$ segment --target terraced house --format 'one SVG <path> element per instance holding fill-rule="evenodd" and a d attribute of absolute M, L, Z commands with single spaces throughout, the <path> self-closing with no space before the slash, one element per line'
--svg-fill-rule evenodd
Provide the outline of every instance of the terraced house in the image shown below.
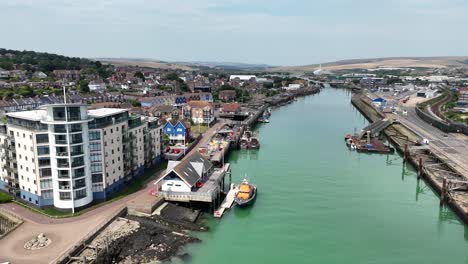
<path fill-rule="evenodd" d="M 121 189 L 126 183 L 143 174 L 145 168 L 157 163 L 161 156 L 161 135 L 162 129 L 157 118 L 144 117 L 130 114 L 126 109 L 105 108 L 89 110 L 86 104 L 54 104 L 44 106 L 37 110 L 11 113 L 7 114 L 7 124 L 0 126 L 1 156 L 0 188 L 34 205 L 41 206 L 53 206 L 60 209 L 71 210 L 85 206 L 96 200 L 106 199 L 109 195 Z"/>

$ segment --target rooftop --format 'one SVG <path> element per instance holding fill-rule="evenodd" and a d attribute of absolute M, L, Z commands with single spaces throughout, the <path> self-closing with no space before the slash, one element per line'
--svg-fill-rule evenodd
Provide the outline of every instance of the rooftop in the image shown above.
<path fill-rule="evenodd" d="M 19 112 L 7 113 L 6 115 L 10 117 L 16 118 L 33 121 L 40 121 L 44 119 L 45 119 L 47 112 L 46 114 L 46 110 L 40 109 L 39 110 L 23 111 Z"/>
<path fill-rule="evenodd" d="M 117 114 L 123 113 L 128 111 L 127 109 L 113 108 L 102 108 L 98 109 L 88 110 L 88 114 L 93 117 L 98 118 L 100 118 Z"/>

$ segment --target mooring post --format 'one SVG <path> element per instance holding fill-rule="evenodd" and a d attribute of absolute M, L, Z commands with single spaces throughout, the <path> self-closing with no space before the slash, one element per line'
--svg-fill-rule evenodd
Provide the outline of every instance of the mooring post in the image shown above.
<path fill-rule="evenodd" d="M 423 170 L 422 163 L 422 157 L 419 158 L 418 168 L 418 172 L 417 176 L 419 180 L 420 177 L 422 177 L 422 172 L 423 174 L 422 168 Z"/>
<path fill-rule="evenodd" d="M 447 194 L 447 179 L 448 178 L 444 177 L 442 183 L 442 187 L 440 201 L 440 206 L 442 206 L 446 198 Z"/>
<path fill-rule="evenodd" d="M 405 144 L 404 149 L 404 157 L 403 161 L 406 162 L 407 158 L 408 144 Z"/>

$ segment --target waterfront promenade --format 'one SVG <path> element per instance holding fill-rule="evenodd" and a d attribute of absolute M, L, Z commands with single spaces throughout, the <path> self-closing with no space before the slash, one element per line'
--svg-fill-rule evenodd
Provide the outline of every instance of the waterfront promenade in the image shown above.
<path fill-rule="evenodd" d="M 0 241 L 0 262 L 23 263 L 49 263 L 57 261 L 62 255 L 79 243 L 86 237 L 108 222 L 118 213 L 130 203 L 134 203 L 147 197 L 150 190 L 154 188 L 153 180 L 159 177 L 160 171 L 154 175 L 145 188 L 118 200 L 110 202 L 92 210 L 75 217 L 63 218 L 56 219 L 34 212 L 15 203 L 1 204 L 0 208 L 11 212 L 23 218 L 24 223 Z M 42 232 L 53 241 L 50 245 L 42 249 L 32 251 L 23 248 L 25 243 Z M 195 148 L 189 154 L 197 150 L 199 145 L 209 140 L 223 124 L 219 122 L 206 131 L 205 135 Z"/>

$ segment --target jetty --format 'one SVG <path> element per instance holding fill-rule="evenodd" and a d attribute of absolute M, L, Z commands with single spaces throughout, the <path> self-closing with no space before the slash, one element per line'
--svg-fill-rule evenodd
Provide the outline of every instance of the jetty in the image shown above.
<path fill-rule="evenodd" d="M 214 212 L 214 217 L 219 218 L 221 218 L 226 210 L 232 208 L 232 207 L 234 203 L 235 197 L 238 191 L 238 187 L 233 184 L 231 184 L 230 187 L 230 189 L 226 196 L 224 200 L 221 204 L 219 208 Z"/>
<path fill-rule="evenodd" d="M 361 130 L 363 131 L 359 134 L 355 133 L 352 135 L 348 134 L 345 139 L 348 146 L 352 149 L 354 149 L 359 152 L 378 153 L 393 153 L 394 149 L 388 145 L 384 144 L 384 141 L 380 139 L 384 130 L 394 122 L 390 120 L 385 118 L 372 123 L 366 127 Z"/>

